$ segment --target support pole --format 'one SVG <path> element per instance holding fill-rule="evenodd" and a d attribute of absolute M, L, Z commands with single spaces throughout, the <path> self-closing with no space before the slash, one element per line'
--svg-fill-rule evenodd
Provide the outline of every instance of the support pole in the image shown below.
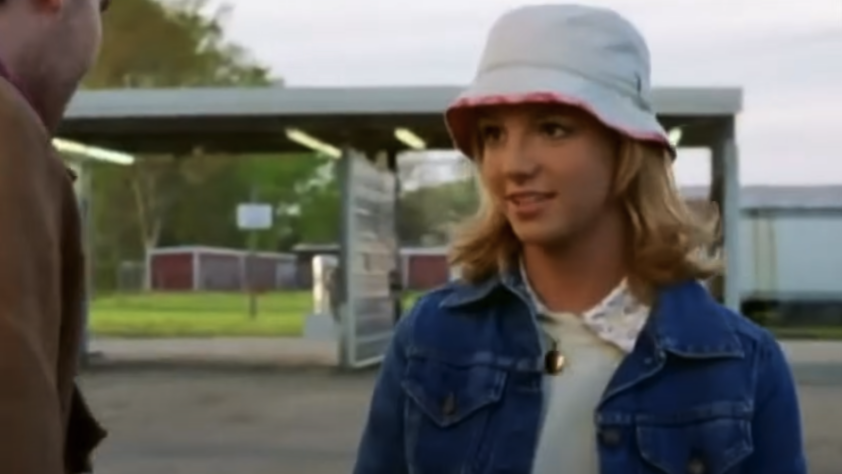
<path fill-rule="evenodd" d="M 339 316 L 338 359 L 340 368 L 347 370 L 353 368 L 352 344 L 354 318 L 351 298 L 349 292 L 349 281 L 353 274 L 353 269 L 349 267 L 352 260 L 352 251 L 355 228 L 353 214 L 355 207 L 354 202 L 355 196 L 352 179 L 352 154 L 350 149 L 344 147 L 342 155 L 337 161 L 336 174 L 340 189 L 340 214 L 341 218 L 339 259 L 336 271 L 339 284 L 336 285 Z"/>
<path fill-rule="evenodd" d="M 716 200 L 721 204 L 721 219 L 723 235 L 723 248 L 725 260 L 725 275 L 722 287 L 722 298 L 725 305 L 735 311 L 741 311 L 741 273 L 739 256 L 741 243 L 741 207 L 738 150 L 735 138 L 735 128 L 733 118 L 723 128 L 719 138 L 713 148 L 711 152 L 713 177 L 712 189 L 720 194 Z"/>

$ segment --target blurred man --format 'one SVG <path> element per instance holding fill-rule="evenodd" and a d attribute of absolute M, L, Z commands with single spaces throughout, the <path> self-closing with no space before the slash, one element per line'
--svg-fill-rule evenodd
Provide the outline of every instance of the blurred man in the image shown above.
<path fill-rule="evenodd" d="M 83 328 L 84 262 L 82 253 L 81 224 L 71 177 L 51 145 L 51 138 L 72 95 L 97 54 L 101 38 L 100 11 L 106 6 L 98 0 L 0 0 L 0 472 L 8 474 L 61 474 L 86 471 L 83 461 L 102 435 L 74 385 L 74 381 Z"/>

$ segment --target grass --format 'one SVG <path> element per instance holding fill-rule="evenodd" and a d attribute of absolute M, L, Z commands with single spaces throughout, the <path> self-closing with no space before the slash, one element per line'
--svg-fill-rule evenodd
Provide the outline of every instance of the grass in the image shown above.
<path fill-rule="evenodd" d="M 265 337 L 298 336 L 302 334 L 305 317 L 312 311 L 312 297 L 310 291 L 266 293 L 258 296 L 258 314 L 256 318 L 249 318 L 249 300 L 245 294 L 214 293 L 146 293 L 113 295 L 99 298 L 94 301 L 91 308 L 91 331 L 96 336 L 135 338 L 216 337 L 256 336 Z"/>
<path fill-rule="evenodd" d="M 96 336 L 127 337 L 212 337 L 235 336 L 296 336 L 301 334 L 305 317 L 312 309 L 311 295 L 306 292 L 290 292 L 285 293 L 269 293 L 258 296 L 258 313 L 255 319 L 250 318 L 248 312 L 249 302 L 246 294 L 206 293 L 147 293 L 115 295 L 96 299 L 91 307 L 91 329 Z"/>
<path fill-rule="evenodd" d="M 842 327 L 831 326 L 827 327 L 808 327 L 769 327 L 769 329 L 777 338 L 782 339 L 817 340 L 842 340 Z"/>
<path fill-rule="evenodd" d="M 258 296 L 258 316 L 252 320 L 248 313 L 248 297 L 243 294 L 211 293 L 145 293 L 113 295 L 97 299 L 91 307 L 91 328 L 94 335 L 101 336 L 136 338 L 215 337 L 259 336 L 264 337 L 301 336 L 305 319 L 312 309 L 311 293 L 306 291 L 268 293 Z M 780 339 L 842 340 L 842 327 L 780 327 L 771 326 L 770 330 Z M 405 304 L 405 309 L 413 302 L 417 295 L 409 295 Z"/>

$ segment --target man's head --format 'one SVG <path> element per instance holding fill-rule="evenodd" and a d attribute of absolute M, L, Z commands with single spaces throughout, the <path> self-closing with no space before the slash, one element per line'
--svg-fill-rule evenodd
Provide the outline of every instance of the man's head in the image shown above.
<path fill-rule="evenodd" d="M 13 75 L 47 114 L 59 117 L 46 117 L 51 120 L 58 120 L 64 108 L 84 76 L 93 64 L 100 47 L 101 37 L 101 13 L 108 5 L 108 0 L 0 0 L 0 54 Z"/>

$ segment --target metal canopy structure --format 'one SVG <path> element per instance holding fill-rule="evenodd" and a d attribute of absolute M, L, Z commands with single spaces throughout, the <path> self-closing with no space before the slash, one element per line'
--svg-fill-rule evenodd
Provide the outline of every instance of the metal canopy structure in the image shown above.
<path fill-rule="evenodd" d="M 80 92 L 71 104 L 60 132 L 62 137 L 89 144 L 135 153 L 184 152 L 199 148 L 207 152 L 291 152 L 305 149 L 286 138 L 285 129 L 300 129 L 326 143 L 368 151 L 399 150 L 407 147 L 394 137 L 395 127 L 408 128 L 425 141 L 428 149 L 450 149 L 451 145 L 442 117 L 443 111 L 459 92 L 460 87 L 360 87 L 356 88 L 262 88 L 240 89 L 129 89 Z M 716 142 L 721 126 L 741 110 L 742 91 L 732 88 L 666 88 L 654 90 L 653 104 L 666 128 L 683 127 L 682 146 L 709 147 Z"/>
<path fill-rule="evenodd" d="M 397 154 L 411 147 L 398 138 L 398 129 L 408 130 L 423 142 L 423 149 L 452 149 L 443 118 L 443 111 L 459 92 L 460 87 L 367 87 L 353 88 L 158 89 L 154 90 L 130 89 L 80 92 L 71 103 L 59 133 L 62 138 L 130 153 L 249 153 L 311 152 L 316 147 L 293 138 L 292 131 L 301 132 L 336 151 L 332 154 L 342 162 L 343 210 L 342 263 L 347 279 L 345 293 L 362 295 L 357 300 L 345 294 L 340 349 L 341 365 L 351 368 L 377 362 L 390 336 L 378 309 L 373 321 L 370 308 L 383 308 L 382 293 L 388 291 L 390 265 L 379 263 L 373 266 L 370 261 L 381 261 L 395 236 L 384 229 L 385 223 L 394 221 L 394 211 L 388 211 L 386 191 L 372 194 L 371 189 L 393 189 L 391 203 L 395 202 L 398 185 L 393 185 Z M 726 256 L 739 252 L 739 184 L 737 150 L 735 139 L 735 117 L 742 109 L 742 91 L 735 88 L 663 88 L 653 91 L 653 104 L 665 128 L 681 130 L 680 146 L 709 148 L 712 152 L 712 198 L 721 205 Z M 728 259 L 722 296 L 728 306 L 739 310 L 740 298 L 738 259 Z"/>

